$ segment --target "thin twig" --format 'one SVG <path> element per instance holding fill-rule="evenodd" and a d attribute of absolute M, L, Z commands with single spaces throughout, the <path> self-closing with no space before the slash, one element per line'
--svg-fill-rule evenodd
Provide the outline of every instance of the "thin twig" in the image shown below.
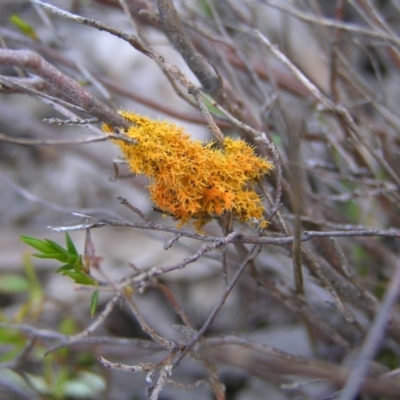
<path fill-rule="evenodd" d="M 106 368 L 113 369 L 125 372 L 134 373 L 148 373 L 154 370 L 155 368 L 155 364 L 149 363 L 139 363 L 141 364 L 130 366 L 132 365 L 127 365 L 119 363 L 114 363 L 108 360 L 102 356 L 100 356 L 99 358 L 98 356 L 98 361 Z"/>
<path fill-rule="evenodd" d="M 207 92 L 218 98 L 221 92 L 222 84 L 219 78 L 207 62 L 198 54 L 193 45 L 180 20 L 177 12 L 172 1 L 170 0 L 157 0 L 157 5 L 159 12 L 161 21 L 163 28 L 169 39 L 178 50 L 196 76 L 200 81 Z"/>
<path fill-rule="evenodd" d="M 245 260 L 241 264 L 229 283 L 220 299 L 208 317 L 206 321 L 201 328 L 196 334 L 192 340 L 185 346 L 184 350 L 180 353 L 178 358 L 173 363 L 174 369 L 185 356 L 196 344 L 205 333 L 208 329 L 214 320 L 217 314 L 220 310 L 229 295 L 236 284 L 239 278 L 244 271 L 248 264 L 257 257 L 261 250 L 261 248 L 256 245 L 248 254 Z"/>
<path fill-rule="evenodd" d="M 58 349 L 63 347 L 70 346 L 78 341 L 82 338 L 90 336 L 105 320 L 110 313 L 112 312 L 120 298 L 120 294 L 116 294 L 107 304 L 103 311 L 98 315 L 94 322 L 82 331 L 80 333 L 69 336 L 67 339 L 62 341 L 58 344 L 51 347 L 46 350 L 46 355 Z"/>
<path fill-rule="evenodd" d="M 0 49 L 0 65 L 7 66 L 16 66 L 25 69 L 42 78 L 66 96 L 70 100 L 88 113 L 109 124 L 114 127 L 122 127 L 127 128 L 130 124 L 116 112 L 104 104 L 88 92 L 73 79 L 64 74 L 49 63 L 36 53 L 25 50 L 16 50 Z"/>
<path fill-rule="evenodd" d="M 391 311 L 400 293 L 400 260 L 398 260 L 397 266 L 381 304 L 380 309 L 377 311 L 376 316 L 370 328 L 363 344 L 360 352 L 351 370 L 347 381 L 340 396 L 339 400 L 353 400 L 357 394 L 368 372 L 369 361 L 373 360 L 383 341 L 387 324 L 389 323 Z"/>
<path fill-rule="evenodd" d="M 348 23 L 344 23 L 339 21 L 321 17 L 322 16 L 314 17 L 309 14 L 303 13 L 293 8 L 282 5 L 282 2 L 278 0 L 264 0 L 268 6 L 276 8 L 294 16 L 299 19 L 314 24 L 327 27 L 345 31 L 351 33 L 376 39 L 379 39 L 390 42 L 400 47 L 400 40 L 397 36 L 389 34 L 380 30 L 381 31 L 366 29 L 360 26 L 353 24 Z"/>
<path fill-rule="evenodd" d="M 112 345 L 119 346 L 152 350 L 153 351 L 158 351 L 164 349 L 159 345 L 149 340 L 121 338 L 105 336 L 89 336 L 87 337 L 81 337 L 74 342 L 74 344 L 97 345 Z M 44 329 L 36 328 L 30 325 L 24 324 L 19 324 L 3 322 L 0 322 L 0 327 L 5 329 L 14 330 L 21 332 L 25 335 L 34 339 L 36 338 L 42 341 L 60 341 L 65 342 L 71 337 L 49 329 Z"/>
<path fill-rule="evenodd" d="M 79 145 L 98 142 L 110 140 L 111 136 L 107 135 L 102 136 L 83 139 L 70 140 L 66 139 L 65 140 L 59 139 L 38 139 L 30 138 L 12 137 L 0 132 L 0 141 L 2 141 L 18 145 L 25 146 L 46 146 L 69 145 Z M 120 138 L 114 136 L 113 138 Z"/>
<path fill-rule="evenodd" d="M 281 62 L 290 69 L 290 70 L 320 103 L 326 111 L 331 111 L 338 115 L 347 124 L 353 140 L 362 144 L 369 151 L 396 183 L 399 188 L 400 186 L 400 177 L 396 172 L 389 164 L 382 154 L 374 149 L 372 145 L 368 143 L 359 128 L 354 119 L 349 112 L 344 106 L 334 104 L 328 97 L 324 95 L 316 85 L 310 81 L 300 69 L 284 54 L 279 50 L 278 46 L 272 44 L 269 39 L 264 36 L 260 31 L 256 30 L 253 32 Z"/>
<path fill-rule="evenodd" d="M 145 223 L 106 219 L 102 218 L 95 218 L 91 217 L 97 221 L 93 223 L 87 223 L 71 226 L 49 226 L 48 228 L 54 231 L 62 232 L 71 231 L 83 230 L 108 226 L 116 226 L 168 232 L 191 238 L 198 240 L 209 242 L 214 244 L 219 243 L 222 239 L 217 237 L 195 233 L 197 232 L 177 228 L 152 222 Z M 388 230 L 370 229 L 361 229 L 359 230 L 327 231 L 303 231 L 299 241 L 305 242 L 317 237 L 385 237 L 400 238 L 400 231 L 393 229 Z M 293 236 L 263 237 L 246 235 L 235 232 L 235 237 L 230 240 L 231 243 L 275 244 L 276 245 L 291 244 L 293 241 Z"/>

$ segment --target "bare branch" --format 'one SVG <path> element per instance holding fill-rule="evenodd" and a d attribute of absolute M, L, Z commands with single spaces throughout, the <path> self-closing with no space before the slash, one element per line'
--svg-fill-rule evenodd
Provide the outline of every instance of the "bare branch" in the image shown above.
<path fill-rule="evenodd" d="M 369 361 L 373 360 L 383 341 L 386 328 L 390 320 L 391 311 L 400 293 L 400 262 L 399 260 L 395 271 L 377 314 L 361 348 L 361 351 L 356 360 L 352 368 L 345 386 L 340 396 L 339 400 L 352 400 L 357 394 L 368 372 L 368 365 Z"/>
<path fill-rule="evenodd" d="M 302 20 L 313 24 L 336 29 L 376 39 L 380 39 L 386 41 L 391 42 L 400 47 L 400 39 L 394 35 L 383 32 L 380 30 L 370 30 L 354 24 L 344 23 L 336 20 L 320 17 L 322 16 L 315 17 L 309 14 L 298 11 L 293 8 L 282 5 L 282 3 L 276 0 L 263 0 L 268 6 L 276 8 L 296 17 Z"/>
<path fill-rule="evenodd" d="M 50 64 L 37 54 L 26 50 L 14 50 L 0 49 L 0 65 L 7 66 L 15 66 L 26 70 L 42 78 L 62 93 L 75 104 L 82 108 L 88 113 L 113 126 L 118 127 L 128 127 L 129 125 L 126 120 L 119 115 L 88 92 L 74 80 L 67 76 Z"/>
<path fill-rule="evenodd" d="M 205 91 L 209 93 L 214 97 L 219 98 L 222 87 L 222 84 L 220 80 L 208 63 L 196 51 L 180 20 L 177 12 L 171 0 L 157 0 L 157 4 L 163 28 L 169 39 L 182 55 L 188 65 L 202 84 Z"/>

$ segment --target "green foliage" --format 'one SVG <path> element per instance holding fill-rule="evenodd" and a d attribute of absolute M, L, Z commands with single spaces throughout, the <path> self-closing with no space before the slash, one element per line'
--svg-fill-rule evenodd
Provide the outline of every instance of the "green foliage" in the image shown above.
<path fill-rule="evenodd" d="M 11 293 L 26 294 L 26 299 L 16 310 L 12 318 L 8 317 L 0 312 L 0 322 L 7 324 L 10 323 L 19 323 L 27 319 L 31 320 L 36 320 L 42 311 L 44 303 L 44 293 L 37 277 L 29 256 L 27 255 L 24 259 L 23 265 L 24 275 L 12 274 L 4 274 L 0 275 L 0 292 L 7 293 Z M 5 362 L 14 359 L 23 349 L 27 341 L 26 337 L 19 331 L 6 327 L 0 327 L 0 345 L 7 349 L 0 355 L 0 362 Z"/>
<path fill-rule="evenodd" d="M 208 18 L 212 18 L 213 16 L 212 11 L 207 1 L 203 0 L 202 0 L 198 2 L 198 8 L 204 17 Z"/>
<path fill-rule="evenodd" d="M 27 374 L 31 386 L 40 394 L 54 400 L 59 400 L 71 398 L 76 399 L 86 399 L 101 398 L 101 392 L 103 392 L 106 384 L 104 378 L 95 373 L 82 368 L 78 365 L 72 365 L 70 360 L 64 360 L 60 359 L 54 355 L 50 355 L 44 358 L 43 373 L 39 375 L 33 374 Z"/>
<path fill-rule="evenodd" d="M 78 327 L 76 322 L 73 318 L 68 315 L 66 315 L 61 321 L 59 325 L 59 332 L 65 335 L 72 335 L 78 332 Z"/>
<path fill-rule="evenodd" d="M 352 247 L 352 255 L 353 263 L 355 266 L 357 270 L 358 275 L 362 277 L 367 277 L 370 271 L 368 263 L 368 261 L 370 258 L 364 247 L 360 245 Z"/>
<path fill-rule="evenodd" d="M 221 117 L 225 117 L 225 116 L 218 108 L 213 105 L 213 102 L 214 100 L 205 96 L 204 95 L 203 100 L 209 112 L 216 116 Z"/>
<path fill-rule="evenodd" d="M 40 252 L 33 254 L 34 257 L 46 259 L 53 259 L 65 264 L 56 271 L 68 276 L 76 283 L 83 285 L 97 285 L 97 281 L 87 272 L 89 272 L 83 261 L 82 256 L 78 254 L 74 244 L 68 233 L 66 233 L 66 248 L 64 248 L 48 238 L 43 240 L 26 236 L 21 236 L 22 241 Z"/>
<path fill-rule="evenodd" d="M 13 293 L 21 293 L 27 291 L 29 288 L 29 280 L 24 277 L 18 274 L 12 273 L 0 274 L 0 293 L 12 294 Z"/>
<path fill-rule="evenodd" d="M 38 37 L 34 28 L 19 16 L 20 15 L 13 14 L 9 19 L 11 23 L 15 25 L 23 34 L 37 41 Z"/>
<path fill-rule="evenodd" d="M 92 318 L 96 312 L 98 304 L 99 292 L 98 290 L 95 290 L 92 295 L 91 297 L 90 308 L 90 312 Z"/>
<path fill-rule="evenodd" d="M 29 288 L 28 292 L 29 296 L 29 301 L 32 305 L 38 302 L 42 302 L 44 298 L 44 294 L 43 289 L 40 282 L 38 278 L 30 256 L 29 254 L 25 254 L 24 259 L 23 265 L 23 269 L 25 274 L 25 278 L 29 281 Z"/>
<path fill-rule="evenodd" d="M 274 143 L 277 148 L 283 148 L 282 136 L 279 134 L 275 132 L 271 132 L 271 139 L 273 143 Z"/>
<path fill-rule="evenodd" d="M 1 353 L 0 358 L 0 363 L 9 361 L 14 359 L 21 351 L 26 342 L 26 340 L 23 335 L 19 332 L 8 328 L 0 328 L 0 345 L 5 347 L 6 349 Z"/>
<path fill-rule="evenodd" d="M 359 204 L 355 201 L 351 200 L 349 200 L 345 202 L 338 202 L 336 206 L 337 208 L 339 213 L 343 216 L 352 224 L 357 224 L 357 223 L 360 219 L 361 212 L 361 208 Z"/>
<path fill-rule="evenodd" d="M 1 373 L 3 378 L 35 398 L 39 395 L 49 399 L 58 400 L 70 398 L 86 400 L 100 397 L 106 386 L 104 378 L 96 372 L 96 356 L 89 351 L 83 351 L 75 352 L 69 348 L 63 348 L 45 356 L 46 348 L 44 343 L 38 342 L 28 357 L 32 362 L 40 363 L 41 367 L 36 369 L 34 373 L 26 372 L 25 378 L 29 381 L 29 386 L 17 373 L 10 369 L 4 367 Z M 0 346 L 3 350 L 0 354 L 0 363 L 11 362 L 23 352 L 28 342 L 28 338 L 25 333 L 14 327 L 14 324 L 25 323 L 31 323 L 41 318 L 46 298 L 44 292 L 33 265 L 29 254 L 25 254 L 23 260 L 23 274 L 6 274 L 0 275 L 0 292 L 11 294 L 17 293 L 23 295 L 26 299 L 15 311 L 12 316 L 0 313 Z M 41 252 L 39 256 L 54 254 L 54 259 L 64 262 L 67 260 L 77 267 L 81 266 L 79 256 L 71 239 L 67 237 L 66 250 L 49 240 L 44 241 L 23 236 L 22 240 Z M 79 331 L 79 327 L 75 319 L 67 314 L 62 316 L 58 326 L 59 332 L 65 335 L 72 335 Z M 92 310 L 95 310 L 96 301 L 92 295 Z"/>
<path fill-rule="evenodd" d="M 394 370 L 398 368 L 400 364 L 400 360 L 398 355 L 393 350 L 388 348 L 385 348 L 380 350 L 376 357 L 376 361 L 377 361 L 382 364 L 389 368 L 390 370 Z"/>

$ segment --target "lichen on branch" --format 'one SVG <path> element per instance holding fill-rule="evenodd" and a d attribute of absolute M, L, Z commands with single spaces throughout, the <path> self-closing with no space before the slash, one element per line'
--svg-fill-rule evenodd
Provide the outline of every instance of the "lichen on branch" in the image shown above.
<path fill-rule="evenodd" d="M 244 222 L 254 219 L 262 221 L 264 208 L 261 199 L 254 189 L 256 183 L 274 167 L 267 159 L 257 156 L 251 146 L 242 140 L 236 140 L 226 137 L 223 144 L 224 149 L 217 148 L 213 142 L 203 143 L 190 137 L 183 128 L 169 122 L 154 120 L 125 110 L 119 113 L 132 124 L 125 132 L 127 136 L 135 140 L 136 144 L 113 140 L 121 149 L 133 173 L 146 175 L 150 180 L 149 190 L 153 201 L 163 211 L 171 215 L 183 224 L 192 218 L 196 219 L 195 227 L 200 228 L 213 216 L 222 216 L 227 210 Z M 103 130 L 111 134 L 112 128 L 108 125 L 104 125 Z"/>

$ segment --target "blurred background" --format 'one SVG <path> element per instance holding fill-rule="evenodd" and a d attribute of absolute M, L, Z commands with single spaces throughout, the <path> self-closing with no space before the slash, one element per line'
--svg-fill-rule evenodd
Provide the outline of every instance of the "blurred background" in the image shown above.
<path fill-rule="evenodd" d="M 201 355 L 186 357 L 171 377 L 178 385 L 167 384 L 158 399 L 334 399 L 343 381 L 338 368 L 349 368 L 369 328 L 398 261 L 399 197 L 400 8 L 398 1 L 335 1 L 203 0 L 173 2 L 194 49 L 223 81 L 222 95 L 215 100 L 242 122 L 267 135 L 278 150 L 283 175 L 280 179 L 277 168 L 263 183 L 274 201 L 282 188 L 279 210 L 275 210 L 266 237 L 290 236 L 302 231 L 337 231 L 376 230 L 386 234 L 315 238 L 301 246 L 304 292 L 300 296 L 293 272 L 296 262 L 291 245 L 264 245 L 254 264 L 241 277 L 205 335 Z M 146 188 L 149 182 L 145 176 L 130 176 L 117 146 L 111 142 L 59 145 L 18 145 L 5 138 L 81 141 L 100 133 L 101 123 L 91 126 L 48 124 L 43 119 L 68 119 L 52 102 L 15 88 L 10 89 L 0 79 L 0 280 L 0 301 L 2 321 L 70 334 L 82 331 L 90 322 L 90 291 L 77 288 L 69 278 L 55 273 L 59 265 L 53 261 L 30 258 L 30 249 L 18 239 L 20 235 L 51 239 L 63 245 L 65 235 L 50 228 L 82 224 L 87 220 L 72 213 L 110 219 L 138 221 L 138 217 L 116 199 L 120 195 L 143 212 L 149 220 L 174 227 L 177 222 L 155 210 Z M 33 50 L 113 109 L 125 109 L 183 126 L 195 139 L 210 141 L 214 138 L 192 96 L 149 58 L 116 36 L 67 20 L 29 2 L 0 0 L 0 44 L 3 49 Z M 146 376 L 106 369 L 95 360 L 99 356 L 128 365 L 161 361 L 166 354 L 156 348 L 115 343 L 93 345 L 79 344 L 42 356 L 51 344 L 38 335 L 23 363 L 2 369 L 0 399 L 146 399 Z M 223 259 L 230 279 L 243 260 L 233 247 L 204 254 L 197 262 L 148 282 L 145 290 L 133 296 L 143 317 L 163 337 L 185 343 L 191 336 L 166 298 L 171 294 L 189 317 L 194 329 L 200 329 L 224 292 Z M 174 265 L 197 252 L 204 242 L 182 237 L 167 251 L 163 245 L 173 237 L 167 232 L 107 226 L 90 232 L 102 269 L 110 280 L 126 278 L 133 271 Z M 154 0 L 62 0 L 47 2 L 75 14 L 100 21 L 130 35 L 140 35 L 145 43 L 182 71 L 196 86 L 205 86 L 184 59 L 182 49 L 168 39 Z M 95 333 L 107 337 L 148 340 L 128 308 L 121 302 Z M 391 324 L 371 369 L 376 377 L 399 368 L 399 311 L 396 305 Z M 254 34 L 255 29 L 267 37 L 326 99 L 345 109 L 354 124 L 353 128 L 338 110 L 327 110 L 321 102 Z M 0 338 L 3 364 L 15 358 L 34 335 L 2 328 Z M 210 106 L 222 133 L 250 141 L 258 153 L 273 160 L 271 150 Z M 399 394 L 394 377 L 383 393 L 379 385 L 360 394 L 359 399 L 396 398 Z M 1 78 L 34 78 L 24 70 L 0 64 Z M 79 253 L 84 251 L 85 231 L 70 232 Z M 219 224 L 215 220 L 204 227 L 205 235 L 223 237 Z M 63 93 L 39 82 L 36 89 L 63 100 Z M 253 227 L 234 221 L 234 229 L 248 235 L 260 235 Z M 113 293 L 100 292 L 100 305 L 105 307 Z M 32 272 L 36 276 L 40 294 L 32 295 Z M 306 371 L 292 367 L 309 363 L 315 370 Z M 219 394 L 217 381 L 226 386 L 225 395 Z M 274 205 L 265 200 L 266 215 Z M 78 111 L 78 118 L 91 117 Z M 184 229 L 195 230 L 190 223 Z"/>

